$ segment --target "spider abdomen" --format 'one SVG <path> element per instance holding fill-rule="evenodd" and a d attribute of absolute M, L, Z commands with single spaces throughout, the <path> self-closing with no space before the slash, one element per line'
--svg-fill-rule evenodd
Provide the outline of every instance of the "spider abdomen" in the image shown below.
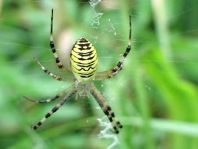
<path fill-rule="evenodd" d="M 80 38 L 75 44 L 71 51 L 70 55 L 71 69 L 73 73 L 77 79 L 77 80 L 81 82 L 81 81 L 85 81 L 91 79 L 95 75 L 96 71 L 97 61 L 98 63 L 97 55 L 96 51 L 92 44 L 86 39 L 84 38 Z"/>

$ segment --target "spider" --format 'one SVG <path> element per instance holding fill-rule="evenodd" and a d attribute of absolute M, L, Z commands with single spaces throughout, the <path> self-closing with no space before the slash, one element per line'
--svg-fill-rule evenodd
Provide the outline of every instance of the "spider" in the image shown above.
<path fill-rule="evenodd" d="M 61 108 L 68 99 L 75 94 L 78 94 L 82 96 L 87 96 L 89 93 L 93 96 L 111 123 L 114 132 L 118 134 L 120 129 L 123 127 L 121 123 L 117 120 L 116 121 L 115 115 L 111 108 L 106 101 L 102 94 L 98 91 L 93 82 L 95 80 L 103 80 L 111 78 L 116 75 L 122 70 L 124 61 L 131 49 L 131 16 L 129 16 L 129 38 L 128 45 L 124 53 L 120 59 L 115 67 L 109 70 L 101 72 L 96 73 L 97 66 L 98 60 L 96 50 L 92 44 L 85 38 L 81 38 L 77 40 L 70 52 L 70 68 L 72 72 L 75 77 L 75 81 L 71 87 L 59 93 L 53 97 L 46 100 L 34 100 L 28 97 L 24 97 L 28 100 L 38 103 L 48 103 L 54 101 L 60 97 L 64 96 L 62 100 L 57 104 L 38 122 L 31 127 L 35 130 L 39 128 L 45 121 L 57 111 Z M 64 69 L 64 66 L 59 57 L 56 51 L 55 45 L 53 39 L 53 8 L 51 11 L 51 18 L 50 41 L 50 47 L 55 58 L 56 63 L 59 69 Z M 50 76 L 55 80 L 62 81 L 62 77 L 59 76 L 52 73 L 47 69 L 37 60 L 36 61 L 43 71 L 45 73 Z"/>

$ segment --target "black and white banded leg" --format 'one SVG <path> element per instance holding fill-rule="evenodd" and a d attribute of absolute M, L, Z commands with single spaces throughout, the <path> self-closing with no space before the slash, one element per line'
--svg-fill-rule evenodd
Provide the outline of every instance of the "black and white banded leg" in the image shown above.
<path fill-rule="evenodd" d="M 51 22 L 50 37 L 50 46 L 53 54 L 55 58 L 56 63 L 58 67 L 58 68 L 62 69 L 63 67 L 63 65 L 60 60 L 56 51 L 56 49 L 53 39 L 53 8 L 51 11 Z"/>
<path fill-rule="evenodd" d="M 49 71 L 36 59 L 35 60 L 40 67 L 43 71 L 45 73 L 53 78 L 53 79 L 61 81 L 62 80 L 63 80 L 61 77 L 54 74 Z"/>
<path fill-rule="evenodd" d="M 64 98 L 49 111 L 38 123 L 37 121 L 37 124 L 32 126 L 33 129 L 35 130 L 39 128 L 51 115 L 54 115 L 52 114 L 59 110 L 70 97 L 75 94 L 77 90 L 73 87 L 69 92 L 68 90 L 68 92 Z"/>
<path fill-rule="evenodd" d="M 108 79 L 116 75 L 123 69 L 123 65 L 126 58 L 131 50 L 131 31 L 132 31 L 131 27 L 132 29 L 131 24 L 131 16 L 129 16 L 129 37 L 128 46 L 127 46 L 125 51 L 124 53 L 115 67 L 110 70 L 109 70 L 102 72 L 97 73 L 95 77 L 96 80 L 101 80 Z"/>
<path fill-rule="evenodd" d="M 61 92 L 54 96 L 54 97 L 46 99 L 47 100 L 36 100 L 29 97 L 23 96 L 25 99 L 35 103 L 49 103 L 56 100 L 57 99 L 63 96 L 67 93 L 67 90 L 65 90 Z"/>
<path fill-rule="evenodd" d="M 115 115 L 111 108 L 105 100 L 102 94 L 98 91 L 96 87 L 92 84 L 91 93 L 96 100 L 97 102 L 100 106 L 103 111 L 111 123 L 112 125 L 112 127 L 115 133 L 117 134 L 119 133 L 119 129 L 121 129 L 123 127 L 121 123 L 115 119 Z"/>

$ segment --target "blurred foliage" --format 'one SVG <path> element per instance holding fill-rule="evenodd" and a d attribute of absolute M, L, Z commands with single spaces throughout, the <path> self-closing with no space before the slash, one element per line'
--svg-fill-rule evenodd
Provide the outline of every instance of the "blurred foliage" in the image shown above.
<path fill-rule="evenodd" d="M 101 149 L 106 148 L 111 144 L 111 140 L 98 138 L 98 135 L 102 129 L 97 120 L 104 116 L 92 97 L 85 99 L 77 99 L 73 98 L 51 118 L 36 132 L 29 127 L 38 121 L 49 110 L 53 107 L 54 103 L 43 105 L 34 104 L 24 100 L 22 96 L 29 96 L 38 99 L 52 96 L 71 85 L 73 78 L 68 78 L 73 75 L 68 72 L 58 72 L 49 45 L 50 14 L 51 8 L 55 8 L 54 29 L 54 36 L 57 44 L 62 39 L 60 35 L 66 30 L 70 30 L 77 36 L 85 35 L 95 46 L 99 56 L 99 71 L 106 70 L 114 66 L 127 45 L 128 39 L 128 16 L 132 13 L 133 50 L 127 58 L 123 71 L 117 77 L 101 82 L 96 82 L 97 87 L 101 90 L 116 114 L 123 124 L 124 128 L 119 135 L 119 144 L 114 148 L 129 149 L 151 149 L 155 148 L 166 149 L 198 149 L 198 71 L 197 67 L 198 61 L 198 4 L 196 0 L 180 0 L 176 1 L 166 0 L 103 0 L 93 8 L 87 0 L 20 0 L 16 1 L 10 0 L 0 1 L 0 123 L 0 148 L 19 149 L 33 148 L 38 149 L 58 148 L 71 149 Z M 63 82 L 54 81 L 43 73 L 32 58 L 37 56 L 43 64 L 51 71 L 65 76 L 67 80 Z M 169 50 L 159 41 L 165 41 L 169 48 L 170 57 L 164 55 L 162 49 Z M 103 13 L 98 24 L 97 19 L 98 13 Z M 158 17 L 163 14 L 162 18 Z"/>

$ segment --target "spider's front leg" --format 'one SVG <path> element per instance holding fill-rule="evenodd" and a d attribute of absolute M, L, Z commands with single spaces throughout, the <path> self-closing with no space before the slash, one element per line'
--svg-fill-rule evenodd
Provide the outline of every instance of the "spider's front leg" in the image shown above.
<path fill-rule="evenodd" d="M 59 110 L 61 106 L 63 106 L 66 101 L 73 95 L 77 92 L 76 87 L 73 85 L 68 91 L 66 94 L 66 96 L 57 104 L 44 116 L 46 117 L 43 117 L 39 122 L 38 121 L 36 125 L 35 125 L 31 127 L 35 130 L 39 128 L 52 114 Z"/>
<path fill-rule="evenodd" d="M 23 96 L 25 99 L 35 103 L 42 103 L 40 104 L 45 103 L 49 103 L 56 100 L 57 99 L 61 97 L 66 94 L 67 94 L 68 91 L 67 90 L 63 90 L 63 91 L 59 93 L 52 97 L 45 100 L 36 100 L 29 97 Z"/>
<path fill-rule="evenodd" d="M 90 91 L 92 95 L 96 100 L 97 102 L 100 106 L 103 111 L 108 118 L 112 125 L 112 127 L 114 130 L 114 132 L 118 134 L 119 133 L 119 129 L 121 129 L 123 127 L 120 122 L 115 119 L 115 115 L 111 108 L 105 100 L 105 99 L 102 94 L 98 91 L 96 87 L 92 84 L 91 89 Z"/>
<path fill-rule="evenodd" d="M 101 80 L 108 79 L 114 76 L 119 72 L 121 71 L 123 67 L 124 61 L 128 55 L 131 49 L 131 29 L 132 31 L 131 26 L 131 16 L 129 16 L 129 38 L 128 45 L 124 53 L 115 67 L 109 70 L 102 72 L 97 73 L 95 77 L 95 80 Z"/>

